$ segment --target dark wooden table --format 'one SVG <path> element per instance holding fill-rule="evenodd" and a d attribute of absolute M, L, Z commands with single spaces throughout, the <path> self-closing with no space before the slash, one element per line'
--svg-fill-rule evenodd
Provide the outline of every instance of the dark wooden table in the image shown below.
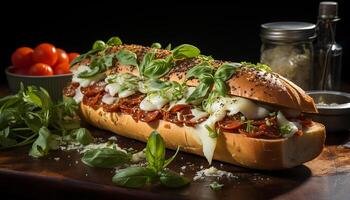
<path fill-rule="evenodd" d="M 219 169 L 232 172 L 237 178 L 231 179 L 222 178 L 218 182 L 226 184 L 222 190 L 214 191 L 209 188 L 209 184 L 217 179 L 208 177 L 203 180 L 193 181 L 190 186 L 180 189 L 168 189 L 158 186 L 150 187 L 138 190 L 123 188 L 113 185 L 111 179 L 115 172 L 115 170 L 90 168 L 80 161 L 81 155 L 75 151 L 52 151 L 48 157 L 40 159 L 34 159 L 28 156 L 29 146 L 0 152 L 0 199 L 130 199 L 252 199 L 313 199 L 317 200 L 328 199 L 350 199 L 350 149 L 341 146 L 349 140 L 349 132 L 342 133 L 328 133 L 326 147 L 321 155 L 316 159 L 303 165 L 288 170 L 271 172 L 265 171 L 250 170 L 215 161 L 213 165 Z M 201 166 L 208 168 L 205 158 L 183 153 L 179 153 L 175 160 L 168 168 L 178 172 L 182 171 L 191 180 Z M 118 136 L 118 144 L 123 147 L 131 147 L 140 150 L 146 147 L 144 143 Z M 111 137 L 112 133 L 89 127 L 93 134 L 105 138 Z M 8 94 L 6 88 L 1 88 L 0 95 Z M 180 169 L 183 165 L 187 166 L 184 172 Z M 174 151 L 168 151 L 169 156 Z"/>

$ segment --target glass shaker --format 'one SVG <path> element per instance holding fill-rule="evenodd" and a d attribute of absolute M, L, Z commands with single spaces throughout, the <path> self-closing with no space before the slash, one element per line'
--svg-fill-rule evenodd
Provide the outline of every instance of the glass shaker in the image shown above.
<path fill-rule="evenodd" d="M 313 40 L 316 36 L 315 29 L 315 24 L 303 22 L 275 22 L 271 23 L 262 24 L 260 36 L 262 41 L 260 62 L 269 65 L 273 71 L 285 77 L 305 90 L 310 90 L 313 83 Z"/>

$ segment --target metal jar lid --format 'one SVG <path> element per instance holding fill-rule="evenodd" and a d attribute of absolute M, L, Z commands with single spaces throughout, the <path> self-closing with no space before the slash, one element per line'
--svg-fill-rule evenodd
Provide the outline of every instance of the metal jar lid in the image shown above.
<path fill-rule="evenodd" d="M 307 40 L 311 40 L 315 38 L 316 37 L 315 24 L 303 22 L 274 22 L 272 23 L 266 23 L 261 25 L 261 31 L 260 35 L 262 39 L 265 39 L 274 41 L 293 42 Z"/>

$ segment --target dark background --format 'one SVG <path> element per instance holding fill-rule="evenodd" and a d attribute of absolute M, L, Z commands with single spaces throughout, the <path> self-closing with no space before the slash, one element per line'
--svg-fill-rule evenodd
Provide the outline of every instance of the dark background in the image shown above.
<path fill-rule="evenodd" d="M 303 21 L 316 23 L 317 18 L 319 1 L 253 1 L 249 0 L 231 3 L 227 1 L 218 1 L 191 3 L 184 1 L 163 1 L 159 3 L 145 2 L 141 4 L 136 1 L 87 1 L 78 3 L 59 1 L 51 1 L 47 3 L 19 2 L 8 2 L 1 6 L 0 21 L 1 26 L 0 65 L 3 69 L 10 65 L 10 55 L 17 47 L 24 46 L 35 47 L 38 43 L 49 42 L 68 51 L 84 52 L 90 49 L 93 42 L 98 39 L 107 40 L 110 36 L 118 35 L 126 43 L 133 43 L 145 45 L 149 45 L 156 41 L 165 45 L 170 42 L 174 45 L 185 43 L 190 43 L 200 48 L 203 54 L 210 55 L 217 59 L 236 61 L 245 61 L 258 62 L 260 53 L 260 43 L 259 30 L 260 24 L 275 21 Z M 343 65 L 343 81 L 350 83 L 349 75 L 350 53 L 350 43 L 349 39 L 350 33 L 346 29 L 349 24 L 350 7 L 348 2 L 338 0 L 340 21 L 337 28 L 337 40 L 344 48 Z M 5 84 L 7 80 L 2 69 L 0 75 L 0 84 Z"/>

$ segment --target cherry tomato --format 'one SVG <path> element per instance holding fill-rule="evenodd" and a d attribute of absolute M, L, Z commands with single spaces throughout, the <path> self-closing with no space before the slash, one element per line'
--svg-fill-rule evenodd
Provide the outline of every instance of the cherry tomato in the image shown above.
<path fill-rule="evenodd" d="M 71 73 L 69 67 L 69 63 L 63 62 L 64 63 L 59 63 L 59 64 L 54 66 L 53 68 L 54 74 L 66 74 Z"/>
<path fill-rule="evenodd" d="M 32 57 L 33 55 L 34 50 L 32 48 L 26 47 L 21 47 L 17 49 L 16 50 L 13 54 L 12 53 L 11 59 L 13 66 L 19 68 L 27 68 L 27 69 L 34 64 Z"/>
<path fill-rule="evenodd" d="M 48 76 L 53 75 L 53 71 L 51 67 L 49 65 L 42 63 L 37 63 L 35 64 L 29 68 L 28 74 L 34 76 Z"/>
<path fill-rule="evenodd" d="M 79 53 L 71 52 L 72 53 L 68 53 L 69 60 L 69 64 L 70 63 L 77 57 L 81 55 Z"/>
<path fill-rule="evenodd" d="M 27 75 L 28 69 L 29 68 L 14 67 L 12 67 L 8 70 L 12 73 L 22 75 Z"/>
<path fill-rule="evenodd" d="M 55 64 L 56 65 L 60 64 L 61 63 L 69 63 L 69 58 L 66 52 L 63 50 L 59 48 L 56 48 L 57 52 L 57 60 Z"/>
<path fill-rule="evenodd" d="M 34 59 L 35 63 L 42 63 L 52 66 L 56 63 L 57 59 L 58 59 L 57 52 L 56 48 L 52 45 L 48 43 L 43 43 L 39 45 L 34 49 L 33 57 L 33 61 Z"/>

